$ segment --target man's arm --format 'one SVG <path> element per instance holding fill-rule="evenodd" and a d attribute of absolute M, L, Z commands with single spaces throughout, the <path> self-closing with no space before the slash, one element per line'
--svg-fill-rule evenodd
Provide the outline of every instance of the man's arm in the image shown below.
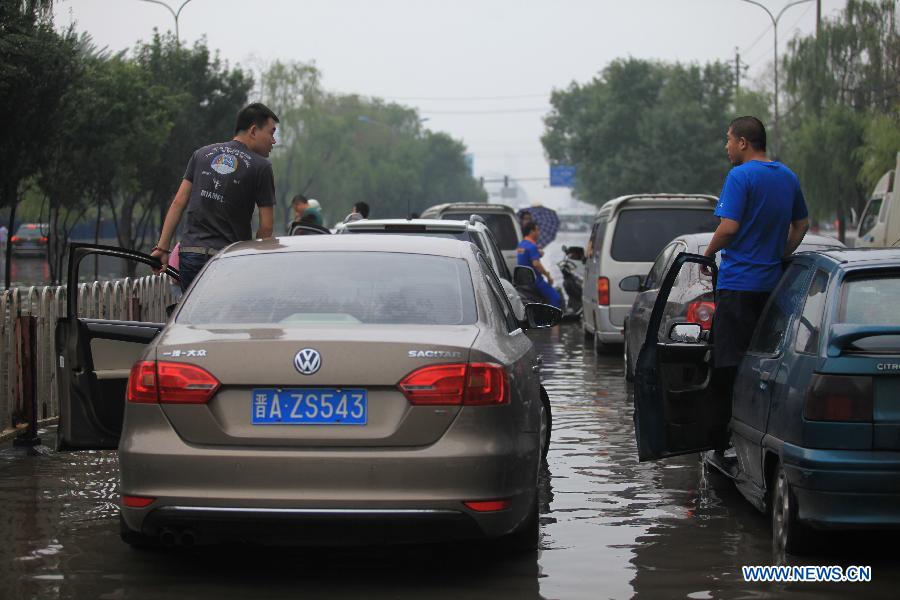
<path fill-rule="evenodd" d="M 549 272 L 545 269 L 540 260 L 536 259 L 532 261 L 532 265 L 535 270 L 543 275 L 550 284 L 552 284 L 553 280 Z"/>
<path fill-rule="evenodd" d="M 273 236 L 274 214 L 274 210 L 272 206 L 268 206 L 264 207 L 259 207 L 259 225 L 256 237 L 262 239 L 270 238 Z"/>
<path fill-rule="evenodd" d="M 167 265 L 171 250 L 171 242 L 184 210 L 188 203 L 192 187 L 192 183 L 184 178 L 181 183 L 178 190 L 166 215 L 160 237 L 155 249 L 150 255 L 159 259 L 164 270 Z"/>
<path fill-rule="evenodd" d="M 808 217 L 791 222 L 786 245 L 784 257 L 787 257 L 794 253 L 802 242 L 809 228 L 809 222 Z"/>
<path fill-rule="evenodd" d="M 722 217 L 711 241 L 703 254 L 707 257 L 713 257 L 722 249 L 727 248 L 738 232 L 741 224 L 735 220 Z"/>

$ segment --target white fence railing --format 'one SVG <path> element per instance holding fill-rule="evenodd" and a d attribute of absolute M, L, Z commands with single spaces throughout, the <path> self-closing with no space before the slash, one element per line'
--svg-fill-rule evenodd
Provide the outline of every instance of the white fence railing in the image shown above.
<path fill-rule="evenodd" d="M 30 316 L 36 319 L 35 354 L 31 361 L 35 374 L 35 404 L 37 419 L 48 419 L 59 415 L 55 344 L 55 330 L 57 321 L 66 312 L 66 288 L 62 286 L 42 286 L 44 287 L 13 288 L 0 293 L 0 438 L 14 428 L 23 409 L 23 362 L 24 352 L 19 324 L 21 316 Z M 79 284 L 77 309 L 79 317 L 129 321 L 166 322 L 166 306 L 175 302 L 169 277 L 163 276 L 141 277 Z"/>

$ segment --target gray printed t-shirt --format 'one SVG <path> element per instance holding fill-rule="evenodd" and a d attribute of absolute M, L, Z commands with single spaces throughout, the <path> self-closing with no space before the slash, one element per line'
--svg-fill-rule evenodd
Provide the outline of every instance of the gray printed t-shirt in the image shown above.
<path fill-rule="evenodd" d="M 234 242 L 252 239 L 251 220 L 255 206 L 264 207 L 273 206 L 275 201 L 274 179 L 271 162 L 236 140 L 201 147 L 192 154 L 183 178 L 193 184 L 187 208 L 187 226 L 181 242 L 182 247 L 200 247 L 219 250 Z"/>

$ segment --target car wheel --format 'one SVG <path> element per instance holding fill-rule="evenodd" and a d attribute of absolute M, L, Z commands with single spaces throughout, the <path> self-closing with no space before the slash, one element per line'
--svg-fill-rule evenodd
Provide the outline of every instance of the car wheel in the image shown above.
<path fill-rule="evenodd" d="M 810 534 L 808 528 L 799 521 L 797 502 L 791 490 L 783 469 L 779 463 L 773 481 L 774 485 L 771 494 L 772 539 L 773 543 L 773 550 L 777 553 L 786 552 L 792 554 L 796 554 L 808 548 Z"/>
<path fill-rule="evenodd" d="M 541 445 L 541 455 L 542 465 L 546 460 L 550 443 L 552 431 L 552 415 L 549 397 L 543 387 L 541 389 L 541 406 L 539 426 L 539 437 Z"/>
<path fill-rule="evenodd" d="M 629 351 L 627 333 L 626 329 L 625 336 L 625 340 L 623 346 L 624 374 L 625 380 L 628 382 L 634 382 L 634 373 L 632 364 L 630 358 Z"/>
<path fill-rule="evenodd" d="M 133 548 L 141 550 L 152 549 L 158 547 L 157 540 L 129 528 L 121 514 L 119 515 L 120 531 L 120 536 L 122 540 Z"/>
<path fill-rule="evenodd" d="M 613 350 L 613 346 L 609 344 L 603 343 L 599 338 L 599 333 L 595 331 L 593 339 L 594 339 L 593 347 L 594 346 L 595 354 L 602 355 L 610 354 Z"/>

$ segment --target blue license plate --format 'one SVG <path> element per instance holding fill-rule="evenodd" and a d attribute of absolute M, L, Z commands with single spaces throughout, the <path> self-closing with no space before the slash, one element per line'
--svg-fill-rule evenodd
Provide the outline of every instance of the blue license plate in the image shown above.
<path fill-rule="evenodd" d="M 285 424 L 304 425 L 365 425 L 367 421 L 367 392 L 363 389 L 323 389 L 286 388 L 282 389 L 253 389 L 251 401 L 251 422 L 255 425 Z"/>

